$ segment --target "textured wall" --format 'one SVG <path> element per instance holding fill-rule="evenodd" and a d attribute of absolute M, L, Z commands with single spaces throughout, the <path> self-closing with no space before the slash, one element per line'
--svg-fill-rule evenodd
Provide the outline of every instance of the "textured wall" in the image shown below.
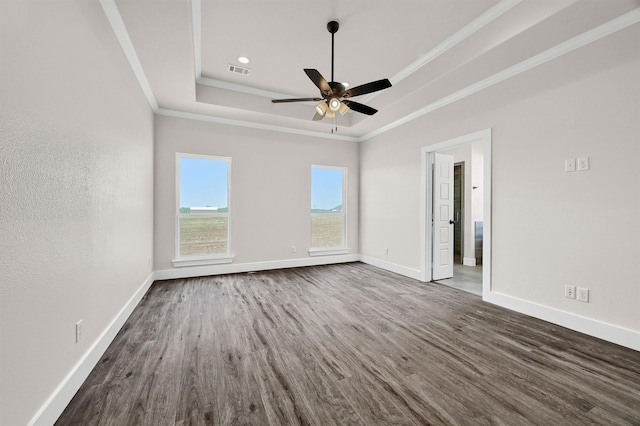
<path fill-rule="evenodd" d="M 127 63 L 98 2 L 74 1 L 37 2 L 21 1 L 1 1 L 0 7 L 0 323 L 0 425 L 23 425 L 28 423 L 151 272 L 153 204 L 153 115 Z M 75 323 L 81 319 L 84 325 L 84 334 L 80 343 L 75 343 Z"/>
<path fill-rule="evenodd" d="M 389 247 L 388 261 L 417 270 L 420 265 L 420 148 L 488 128 L 493 128 L 492 173 L 492 246 L 493 250 L 492 287 L 495 291 L 540 305 L 640 332 L 640 313 L 637 303 L 640 298 L 640 190 L 640 169 L 636 166 L 640 153 L 640 52 L 638 48 L 640 26 L 635 25 L 502 83 L 363 143 L 361 150 L 361 253 L 382 259 L 381 247 Z M 564 298 L 564 284 L 572 284 L 591 289 L 590 304 Z M 564 159 L 590 156 L 591 171 L 564 173 Z"/>

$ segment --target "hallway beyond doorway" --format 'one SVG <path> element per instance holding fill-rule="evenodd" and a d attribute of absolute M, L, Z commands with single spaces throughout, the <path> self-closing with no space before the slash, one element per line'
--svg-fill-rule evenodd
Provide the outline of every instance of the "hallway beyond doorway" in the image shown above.
<path fill-rule="evenodd" d="M 482 297 L 482 265 L 474 266 L 465 266 L 461 264 L 455 263 L 453 277 L 451 278 L 435 281 L 434 282 L 471 293 Z"/>

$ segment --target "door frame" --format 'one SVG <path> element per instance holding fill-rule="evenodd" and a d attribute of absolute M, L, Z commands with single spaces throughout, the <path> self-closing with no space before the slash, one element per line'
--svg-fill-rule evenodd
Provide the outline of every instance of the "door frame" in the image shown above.
<path fill-rule="evenodd" d="M 486 298 L 491 290 L 491 185 L 491 166 L 492 128 L 482 130 L 421 148 L 421 160 L 422 164 L 421 185 L 420 221 L 421 231 L 421 273 L 422 281 L 429 283 L 432 279 L 432 263 L 433 255 L 432 251 L 433 235 L 431 223 L 433 218 L 431 207 L 433 195 L 432 180 L 432 161 L 433 153 L 440 151 L 475 142 L 483 142 L 483 162 L 484 166 L 483 175 L 483 261 L 482 298 Z"/>

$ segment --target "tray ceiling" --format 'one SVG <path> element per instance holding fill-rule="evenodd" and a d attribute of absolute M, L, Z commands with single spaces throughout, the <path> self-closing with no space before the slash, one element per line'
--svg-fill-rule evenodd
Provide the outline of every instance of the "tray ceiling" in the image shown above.
<path fill-rule="evenodd" d="M 334 0 L 319 2 L 304 0 L 236 0 L 101 0 L 102 5 L 152 106 L 157 113 L 238 125 L 352 140 L 362 140 L 442 107 L 615 32 L 640 22 L 640 0 L 400 0 L 392 3 L 386 0 Z M 269 99 L 281 97 L 314 97 L 319 93 L 302 68 L 316 68 L 330 81 L 331 37 L 325 26 L 329 20 L 337 20 L 341 26 L 335 37 L 335 79 L 353 86 L 388 77 L 393 85 L 391 89 L 353 99 L 380 110 L 374 117 L 351 112 L 338 119 L 339 133 L 331 135 L 331 120 L 313 121 L 314 103 L 272 104 Z M 229 64 L 251 69 L 247 75 L 229 72 Z M 241 54 L 252 60 L 246 66 L 237 61 Z"/>

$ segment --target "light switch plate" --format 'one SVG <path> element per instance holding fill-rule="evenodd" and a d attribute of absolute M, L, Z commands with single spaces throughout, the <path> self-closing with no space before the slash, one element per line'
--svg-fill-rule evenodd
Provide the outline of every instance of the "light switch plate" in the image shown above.
<path fill-rule="evenodd" d="M 575 299 L 576 297 L 576 286 L 570 285 L 565 285 L 565 296 L 566 298 Z"/>
<path fill-rule="evenodd" d="M 565 172 L 572 172 L 576 170 L 576 163 L 575 159 L 566 159 L 565 162 Z"/>

